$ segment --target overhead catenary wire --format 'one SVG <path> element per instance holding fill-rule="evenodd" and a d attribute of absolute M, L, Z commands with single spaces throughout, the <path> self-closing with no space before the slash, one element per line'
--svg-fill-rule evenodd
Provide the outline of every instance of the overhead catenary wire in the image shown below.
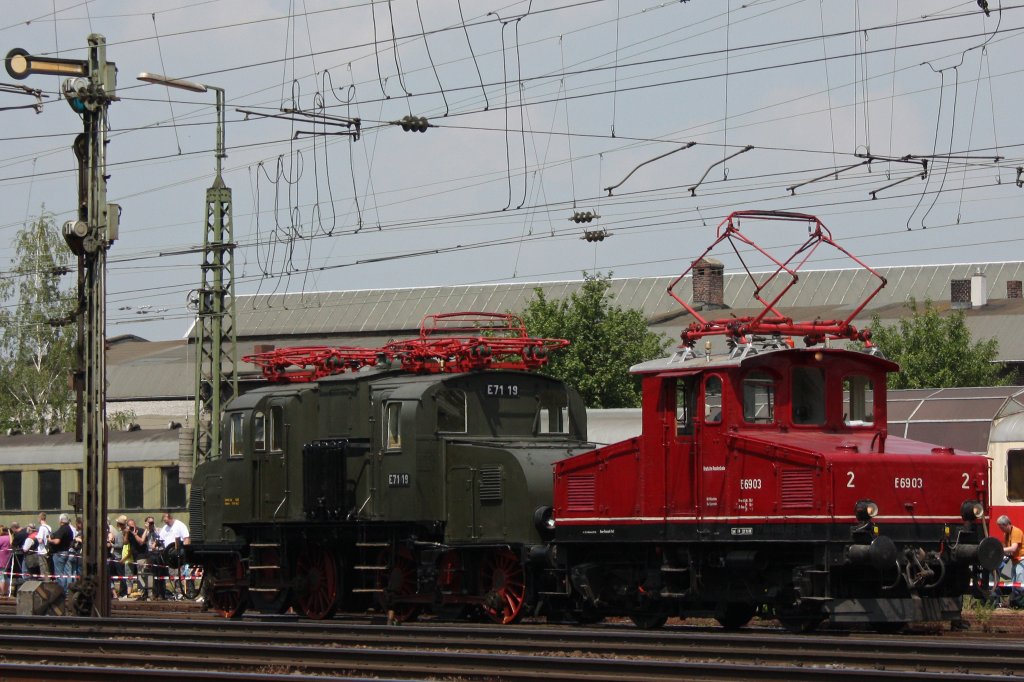
<path fill-rule="evenodd" d="M 533 127 L 523 124 L 519 125 L 519 131 L 512 131 L 517 132 L 521 135 L 524 135 L 528 133 L 533 134 L 534 131 L 530 130 Z M 731 132 L 733 127 L 731 120 L 727 120 L 724 125 L 728 126 L 729 131 Z M 810 153 L 819 153 L 819 150 L 806 150 Z M 603 162 L 604 156 L 604 151 L 598 156 Z M 522 100 L 518 104 L 514 103 L 511 105 L 518 106 L 522 106 Z M 353 198 L 358 197 L 360 194 L 353 192 Z M 538 131 L 538 134 L 545 134 L 546 131 Z M 619 92 L 613 86 L 612 92 Z M 805 163 L 800 165 L 807 168 L 808 164 Z M 528 170 L 524 169 L 524 178 Z M 616 70 L 616 79 L 619 71 Z M 394 31 L 391 38 L 394 39 Z M 444 88 L 441 88 L 441 91 L 444 92 Z M 506 106 L 510 105 L 506 101 Z M 572 139 L 572 137 L 567 137 L 567 139 Z M 895 51 L 893 53 L 895 56 Z M 585 134 L 584 132 L 580 134 Z M 527 205 L 527 210 L 529 207 Z M 486 92 L 486 90 L 483 91 Z M 505 129 L 508 130 L 508 128 Z M 571 158 L 571 153 L 570 156 Z"/>

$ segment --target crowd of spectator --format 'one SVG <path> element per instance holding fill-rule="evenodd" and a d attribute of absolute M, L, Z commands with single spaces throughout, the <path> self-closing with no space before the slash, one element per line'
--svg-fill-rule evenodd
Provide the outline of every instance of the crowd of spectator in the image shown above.
<path fill-rule="evenodd" d="M 190 543 L 187 526 L 167 511 L 163 516 L 163 526 L 157 526 L 154 517 L 148 515 L 141 526 L 126 515 L 119 516 L 113 524 L 108 524 L 106 533 L 107 563 L 113 597 L 124 599 L 164 599 L 194 595 L 195 587 L 184 564 L 184 546 Z M 81 517 L 72 522 L 68 514 L 60 514 L 56 531 L 48 524 L 46 512 L 40 512 L 37 522 L 28 524 L 24 530 L 16 520 L 8 526 L 0 524 L 0 594 L 9 595 L 26 579 L 52 579 L 67 591 L 81 575 L 81 558 L 84 541 Z M 174 581 L 176 588 L 174 592 L 168 590 L 168 581 Z"/>

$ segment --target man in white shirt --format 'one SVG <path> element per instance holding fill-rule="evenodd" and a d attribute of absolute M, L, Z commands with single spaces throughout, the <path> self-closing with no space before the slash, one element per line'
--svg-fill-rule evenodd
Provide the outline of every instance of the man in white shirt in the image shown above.
<path fill-rule="evenodd" d="M 170 512 L 165 512 L 163 519 L 165 525 L 159 529 L 159 534 L 164 547 L 170 547 L 175 545 L 176 541 L 180 541 L 181 545 L 186 545 L 190 544 L 188 529 L 182 521 L 175 519 Z"/>
<path fill-rule="evenodd" d="M 53 572 L 49 564 L 49 538 L 52 532 L 51 527 L 46 523 L 47 517 L 46 512 L 40 512 L 38 519 L 38 529 L 37 534 L 38 546 L 37 551 L 40 558 L 40 565 L 44 575 L 52 575 Z"/>
<path fill-rule="evenodd" d="M 163 516 L 164 525 L 157 532 L 161 543 L 164 548 L 163 559 L 154 569 L 156 581 L 154 585 L 154 597 L 158 599 L 165 599 L 169 597 L 164 588 L 166 580 L 171 578 L 170 569 L 175 569 L 173 578 L 176 582 L 181 579 L 181 566 L 183 557 L 182 546 L 190 544 L 189 533 L 188 529 L 182 521 L 175 519 L 170 512 L 166 512 Z"/>

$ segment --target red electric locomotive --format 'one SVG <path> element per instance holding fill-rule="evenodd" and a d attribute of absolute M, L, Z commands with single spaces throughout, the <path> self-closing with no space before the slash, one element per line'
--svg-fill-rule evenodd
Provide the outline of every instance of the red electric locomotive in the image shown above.
<path fill-rule="evenodd" d="M 850 322 L 885 283 L 884 279 L 833 242 L 826 228 L 812 215 L 751 211 L 731 214 L 719 227 L 718 239 L 693 263 L 698 264 L 723 240 L 771 258 L 775 271 L 752 279 L 758 314 L 708 320 L 672 291 L 689 269 L 668 290 L 696 320 L 682 335 L 684 343 L 673 356 L 633 367 L 643 384 L 642 435 L 555 464 L 554 549 L 549 559 L 548 597 L 584 619 L 627 614 L 640 627 L 659 627 L 669 616 L 714 615 L 725 627 L 741 627 L 760 609 L 769 609 L 790 630 L 807 631 L 826 619 L 840 623 L 869 623 L 881 629 L 896 629 L 911 621 L 957 619 L 973 577 L 1000 564 L 1002 543 L 986 535 L 985 515 L 989 504 L 989 463 L 987 457 L 886 435 L 886 374 L 899 367 L 872 351 L 869 332 L 856 330 Z M 877 288 L 845 319 L 799 323 L 779 313 L 777 304 L 797 281 L 799 268 L 822 244 L 835 247 L 877 277 Z M 741 218 L 807 222 L 811 236 L 787 261 L 776 260 L 738 231 Z M 830 340 L 861 341 L 864 351 L 827 347 Z M 730 349 L 725 355 L 712 355 L 712 337 L 724 337 Z M 792 336 L 803 337 L 806 348 L 793 347 Z"/>

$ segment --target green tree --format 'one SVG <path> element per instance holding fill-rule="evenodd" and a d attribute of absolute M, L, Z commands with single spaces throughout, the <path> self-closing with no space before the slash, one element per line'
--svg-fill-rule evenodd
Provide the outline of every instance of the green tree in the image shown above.
<path fill-rule="evenodd" d="M 886 357 L 900 364 L 901 372 L 889 375 L 888 384 L 890 388 L 931 388 L 1004 385 L 1011 379 L 1003 376 L 1004 364 L 995 362 L 998 352 L 998 340 L 994 338 L 974 342 L 962 311 L 957 310 L 943 316 L 928 299 L 922 311 L 916 301 L 912 299 L 907 306 L 912 314 L 889 327 L 882 325 L 876 313 L 871 324 L 872 342 L 882 350 Z"/>
<path fill-rule="evenodd" d="M 592 276 L 585 273 L 583 287 L 566 299 L 548 300 L 540 288 L 536 289 L 522 317 L 531 335 L 552 338 L 563 338 L 572 342 L 569 347 L 553 353 L 543 372 L 561 379 L 578 390 L 589 407 L 602 408 L 635 407 L 640 405 L 639 383 L 628 371 L 631 365 L 666 355 L 669 341 L 661 335 L 649 331 L 642 311 L 613 306 L 610 290 L 611 273 L 604 277 L 599 272 Z"/>
<path fill-rule="evenodd" d="M 62 279 L 71 272 L 69 264 L 72 256 L 56 226 L 53 214 L 46 212 L 44 206 L 39 217 L 20 231 L 14 239 L 14 255 L 10 270 L 0 275 L 0 370 L 5 378 L 0 384 L 0 424 L 26 432 L 41 431 L 51 427 L 67 428 L 73 415 L 74 403 L 68 380 L 73 365 L 77 329 L 72 325 L 53 324 L 61 320 L 68 320 L 74 308 L 75 294 L 71 288 L 62 288 Z"/>

